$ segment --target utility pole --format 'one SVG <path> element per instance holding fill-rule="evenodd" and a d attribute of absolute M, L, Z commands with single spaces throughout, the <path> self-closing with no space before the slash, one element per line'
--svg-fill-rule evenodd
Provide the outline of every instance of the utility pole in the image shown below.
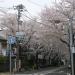
<path fill-rule="evenodd" d="M 21 13 L 23 11 L 24 7 L 21 3 L 20 5 L 16 6 L 16 8 L 18 12 L 17 23 L 18 21 L 18 28 L 17 32 L 19 33 L 20 31 L 20 27 L 19 27 L 22 23 L 21 19 L 20 21 Z M 20 65 L 21 62 L 19 58 L 19 41 L 17 41 L 17 54 L 16 59 L 17 71 L 19 71 L 20 67 L 21 63 Z"/>
<path fill-rule="evenodd" d="M 75 75 L 75 51 L 74 42 L 74 38 L 73 25 L 73 20 L 74 16 L 73 18 L 74 14 L 74 0 L 72 0 L 73 4 L 72 12 L 73 12 L 72 16 L 69 20 L 69 31 L 70 35 L 69 33 L 70 37 L 70 46 L 71 58 L 71 65 L 72 75 Z"/>
<path fill-rule="evenodd" d="M 19 31 L 19 25 L 23 24 L 22 23 L 21 19 L 20 21 L 21 13 L 23 11 L 24 7 L 21 3 L 20 5 L 16 6 L 16 8 L 18 11 L 18 19 L 17 17 L 18 25 L 18 33 Z"/>
<path fill-rule="evenodd" d="M 69 38 L 70 42 L 70 50 L 71 54 L 70 52 L 71 56 L 71 65 L 72 75 L 74 75 L 73 64 L 73 54 L 72 54 L 74 46 L 73 43 L 73 25 L 72 24 L 73 18 L 70 18 L 69 21 L 69 31 L 70 35 L 69 33 L 70 39 Z"/>

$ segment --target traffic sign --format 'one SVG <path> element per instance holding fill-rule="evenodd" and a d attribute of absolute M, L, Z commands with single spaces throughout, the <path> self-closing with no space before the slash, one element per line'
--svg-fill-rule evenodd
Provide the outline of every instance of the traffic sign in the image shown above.
<path fill-rule="evenodd" d="M 9 37 L 8 35 L 8 40 L 6 41 L 10 44 L 12 44 L 16 43 L 16 37 L 10 35 Z"/>
<path fill-rule="evenodd" d="M 24 32 L 16 32 L 16 36 L 18 37 L 19 36 L 23 36 L 24 34 Z"/>
<path fill-rule="evenodd" d="M 24 32 L 16 32 L 16 39 L 19 43 L 23 42 L 25 36 Z"/>

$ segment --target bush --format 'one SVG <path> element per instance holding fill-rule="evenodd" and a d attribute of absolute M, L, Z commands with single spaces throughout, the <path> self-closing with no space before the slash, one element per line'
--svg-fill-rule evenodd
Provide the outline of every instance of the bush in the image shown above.
<path fill-rule="evenodd" d="M 2 63 L 6 62 L 7 58 L 6 56 L 0 56 L 0 63 Z"/>
<path fill-rule="evenodd" d="M 0 72 L 8 71 L 9 69 L 9 65 L 8 58 L 5 56 L 1 56 L 0 54 Z"/>

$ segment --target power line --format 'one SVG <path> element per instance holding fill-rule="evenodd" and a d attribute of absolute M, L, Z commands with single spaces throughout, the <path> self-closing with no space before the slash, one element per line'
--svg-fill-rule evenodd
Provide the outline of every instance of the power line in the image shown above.
<path fill-rule="evenodd" d="M 7 9 L 5 10 L 9 9 L 7 10 L 12 9 L 13 9 L 14 6 L 9 8 L 4 7 L 0 7 L 0 9 Z"/>
<path fill-rule="evenodd" d="M 27 10 L 23 10 L 28 13 L 31 18 L 33 18 L 31 13 L 26 9 Z"/>
<path fill-rule="evenodd" d="M 39 7 L 43 7 L 43 6 L 37 3 L 30 0 L 26 0 L 29 2 Z"/>
<path fill-rule="evenodd" d="M 43 25 L 47 25 L 46 24 L 39 22 L 36 21 L 29 17 L 25 14 L 23 14 L 24 16 L 31 20 Z"/>
<path fill-rule="evenodd" d="M 58 20 L 44 20 L 47 22 L 51 22 L 51 23 L 55 21 L 55 22 L 58 21 L 60 22 L 58 23 L 62 22 L 66 22 L 68 21 L 63 21 L 56 19 Z M 32 17 L 30 18 L 33 18 L 31 13 L 27 10 L 28 14 Z"/>
<path fill-rule="evenodd" d="M 7 14 L 7 10 L 14 9 L 12 8 L 8 8 L 0 7 L 0 12 L 5 13 L 3 14 Z"/>

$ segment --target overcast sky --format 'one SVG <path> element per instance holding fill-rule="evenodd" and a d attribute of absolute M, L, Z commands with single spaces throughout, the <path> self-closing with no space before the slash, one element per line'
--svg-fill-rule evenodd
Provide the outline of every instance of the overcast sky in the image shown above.
<path fill-rule="evenodd" d="M 11 7 L 15 6 L 19 4 L 23 4 L 29 12 L 33 15 L 35 15 L 39 13 L 41 9 L 43 9 L 44 6 L 48 6 L 48 7 L 52 5 L 52 3 L 56 0 L 0 0 L 0 7 L 7 8 L 13 8 Z"/>

